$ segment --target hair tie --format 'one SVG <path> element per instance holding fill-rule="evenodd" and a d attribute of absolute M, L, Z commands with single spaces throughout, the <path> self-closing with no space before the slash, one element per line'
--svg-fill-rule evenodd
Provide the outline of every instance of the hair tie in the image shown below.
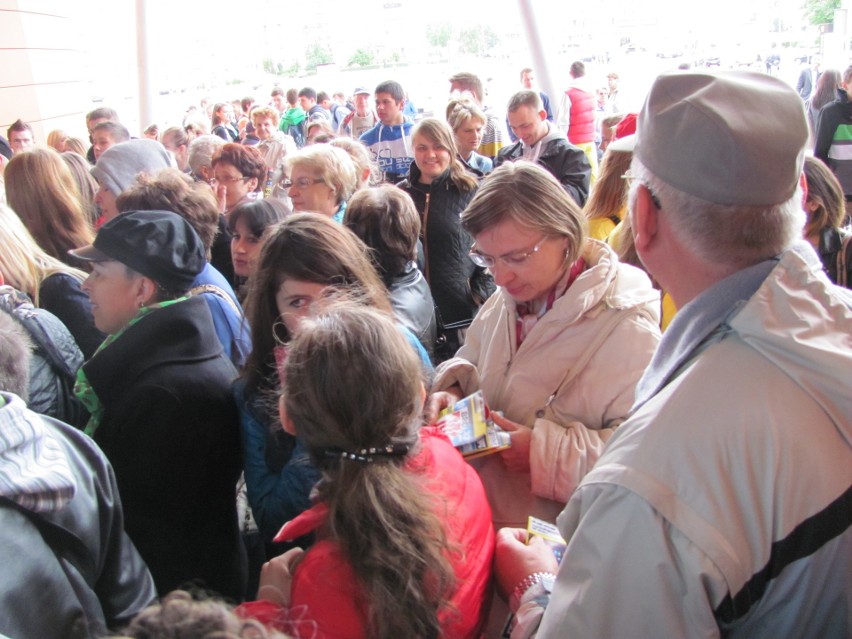
<path fill-rule="evenodd" d="M 373 463 L 375 457 L 385 458 L 402 457 L 408 454 L 411 448 L 410 444 L 402 443 L 396 443 L 387 445 L 383 447 L 372 447 L 348 451 L 342 450 L 338 448 L 327 448 L 322 451 L 324 456 L 331 459 L 355 461 L 361 463 Z"/>

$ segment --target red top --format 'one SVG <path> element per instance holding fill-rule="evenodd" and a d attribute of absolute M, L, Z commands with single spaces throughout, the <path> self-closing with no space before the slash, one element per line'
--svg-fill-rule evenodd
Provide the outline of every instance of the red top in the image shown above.
<path fill-rule="evenodd" d="M 449 548 L 449 558 L 457 580 L 456 589 L 451 598 L 452 610 L 442 612 L 441 617 L 444 638 L 479 638 L 490 596 L 491 567 L 495 541 L 490 509 L 479 477 L 452 446 L 447 438 L 433 427 L 421 429 L 422 450 L 405 465 L 406 470 L 423 478 L 426 489 L 436 496 L 436 514 L 444 524 Z M 289 633 L 299 639 L 357 639 L 366 637 L 366 606 L 351 567 L 334 540 L 320 540 L 310 548 L 295 570 L 291 593 L 292 601 L 289 610 L 261 601 L 244 604 L 237 610 L 242 617 L 253 617 L 270 626 Z M 319 528 L 327 515 L 327 506 L 319 504 L 284 525 L 277 539 L 294 539 Z"/>
<path fill-rule="evenodd" d="M 573 145 L 595 141 L 595 107 L 593 94 L 572 86 L 566 92 L 570 100 L 568 139 Z"/>

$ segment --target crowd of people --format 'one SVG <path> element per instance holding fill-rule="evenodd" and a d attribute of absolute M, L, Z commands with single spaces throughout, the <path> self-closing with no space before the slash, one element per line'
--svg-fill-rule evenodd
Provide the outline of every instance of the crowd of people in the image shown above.
<path fill-rule="evenodd" d="M 275 87 L 263 104 L 251 98 L 200 106 L 179 126 L 132 135 L 109 107 L 86 114 L 91 147 L 56 130 L 40 145 L 27 123 L 17 120 L 0 146 L 4 204 L 0 204 L 0 551 L 9 576 L 0 583 L 0 633 L 13 638 L 225 636 L 492 638 L 626 636 L 847 637 L 852 628 L 852 508 L 852 245 L 849 224 L 852 66 L 843 74 L 813 71 L 807 96 L 768 74 L 672 71 L 656 78 L 639 113 L 622 113 L 615 71 L 596 87 L 577 61 L 558 100 L 537 89 L 532 68 L 521 69 L 519 89 L 497 110 L 474 73 L 453 74 L 443 117 L 411 118 L 403 85 L 393 80 L 345 93 Z M 437 420 L 478 392 L 506 445 L 474 460 L 463 458 Z M 567 546 L 558 552 L 531 531 L 537 519 L 557 526 Z M 823 101 L 827 82 L 840 83 L 838 100 Z"/>

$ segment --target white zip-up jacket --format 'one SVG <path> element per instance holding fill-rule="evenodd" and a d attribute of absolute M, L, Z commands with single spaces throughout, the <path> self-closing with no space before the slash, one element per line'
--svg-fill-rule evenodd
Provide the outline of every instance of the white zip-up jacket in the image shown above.
<path fill-rule="evenodd" d="M 531 474 L 509 472 L 497 454 L 472 462 L 482 477 L 492 509 L 495 526 L 526 526 L 529 514 L 553 522 L 576 486 L 597 459 L 614 429 L 627 415 L 633 401 L 635 387 L 659 341 L 659 295 L 643 271 L 618 262 L 615 252 L 602 242 L 587 239 L 582 255 L 588 266 L 532 329 L 520 347 L 516 348 L 516 305 L 501 288 L 483 305 L 467 332 L 465 343 L 456 356 L 438 367 L 434 390 L 443 390 L 458 382 L 465 396 L 481 388 L 489 408 L 502 411 L 509 420 L 532 427 Z"/>

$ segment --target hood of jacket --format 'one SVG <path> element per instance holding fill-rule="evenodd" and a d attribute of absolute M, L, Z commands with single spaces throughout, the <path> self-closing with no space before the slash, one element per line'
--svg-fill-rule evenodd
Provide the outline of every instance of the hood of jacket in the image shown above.
<path fill-rule="evenodd" d="M 288 126 L 294 126 L 299 124 L 305 120 L 307 116 L 306 112 L 300 107 L 290 107 L 281 118 L 283 123 Z"/>
<path fill-rule="evenodd" d="M 0 495 L 33 512 L 44 513 L 59 511 L 67 505 L 73 497 L 77 487 L 75 479 L 62 447 L 44 426 L 39 415 L 28 410 L 22 399 L 10 393 L 0 393 L 0 399 L 4 403 L 0 407 Z"/>
<path fill-rule="evenodd" d="M 547 125 L 548 129 L 548 133 L 542 138 L 540 142 L 541 147 L 542 151 L 546 145 L 553 140 L 565 138 L 565 134 L 560 131 L 551 121 L 545 120 L 545 124 Z"/>
<path fill-rule="evenodd" d="M 852 446 L 852 395 L 849 391 L 849 375 L 852 368 L 852 291 L 831 284 L 822 271 L 819 259 L 808 245 L 799 244 L 785 253 L 758 290 L 728 323 L 742 340 L 778 367 L 823 408 L 848 443 Z"/>

